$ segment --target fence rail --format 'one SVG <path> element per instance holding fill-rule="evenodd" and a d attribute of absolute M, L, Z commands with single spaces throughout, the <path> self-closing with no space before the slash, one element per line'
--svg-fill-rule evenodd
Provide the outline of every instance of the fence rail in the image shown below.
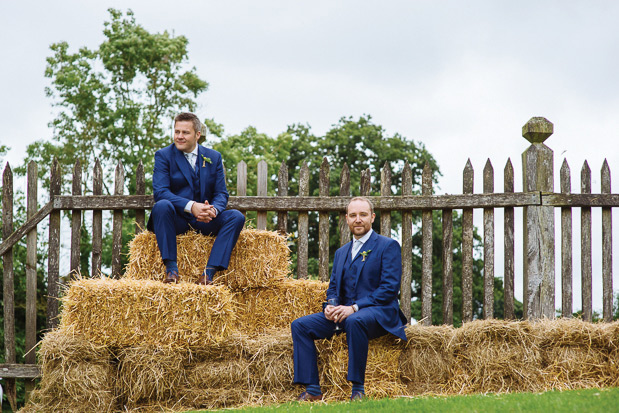
<path fill-rule="evenodd" d="M 591 208 L 602 207 L 602 232 L 603 320 L 612 320 L 612 208 L 619 206 L 619 194 L 611 194 L 609 165 L 603 162 L 601 192 L 595 195 L 591 190 L 591 172 L 586 161 L 581 172 L 580 193 L 571 193 L 569 165 L 564 160 L 560 173 L 561 191 L 555 194 L 553 186 L 553 152 L 542 141 L 552 133 L 552 124 L 543 118 L 532 118 L 523 128 L 523 136 L 532 143 L 523 154 L 523 192 L 514 192 L 514 170 L 510 159 L 505 165 L 503 193 L 494 192 L 494 169 L 489 159 L 483 170 L 483 193 L 473 192 L 474 171 L 469 159 L 463 171 L 463 193 L 455 195 L 432 195 L 432 170 L 426 164 L 422 176 L 421 195 L 412 195 L 412 170 L 407 163 L 403 168 L 401 195 L 392 194 L 392 173 L 388 163 L 382 169 L 380 179 L 380 195 L 370 196 L 370 171 L 362 171 L 358 194 L 370 197 L 380 212 L 380 233 L 391 237 L 391 213 L 401 214 L 402 255 L 403 275 L 401 289 L 401 307 L 407 318 L 411 317 L 411 298 L 413 211 L 421 211 L 421 322 L 428 326 L 432 321 L 432 212 L 441 210 L 442 226 L 442 302 L 443 324 L 453 324 L 453 210 L 462 210 L 462 322 L 473 320 L 473 218 L 475 209 L 483 212 L 484 291 L 483 318 L 492 318 L 495 268 L 495 208 L 504 210 L 503 246 L 504 318 L 514 319 L 515 234 L 514 221 L 515 207 L 524 210 L 523 248 L 525 252 L 523 273 L 525 318 L 554 317 L 554 253 L 555 243 L 554 220 L 555 208 L 561 213 L 561 300 L 563 317 L 570 317 L 572 313 L 573 242 L 572 237 L 572 208 L 581 208 L 581 259 L 583 320 L 592 321 Z M 102 235 L 102 210 L 113 211 L 112 277 L 121 275 L 121 229 L 124 210 L 136 210 L 136 233 L 145 227 L 145 211 L 154 205 L 153 196 L 145 194 L 144 170 L 141 163 L 136 172 L 136 195 L 124 195 L 125 179 L 122 164 L 116 167 L 114 195 L 102 195 L 102 171 L 98 161 L 94 164 L 93 195 L 82 195 L 81 166 L 76 162 L 72 178 L 72 195 L 60 195 L 60 168 L 56 161 L 51 167 L 50 201 L 37 211 L 37 164 L 28 164 L 27 187 L 27 221 L 15 231 L 13 227 L 13 176 L 8 164 L 3 173 L 2 228 L 4 241 L 0 245 L 4 274 L 5 365 L 0 365 L 0 376 L 8 378 L 34 378 L 37 373 L 33 351 L 28 354 L 24 364 L 17 364 L 15 359 L 13 246 L 27 236 L 27 287 L 26 348 L 33 348 L 36 338 L 36 257 L 37 225 L 49 216 L 47 287 L 47 329 L 57 326 L 59 285 L 60 211 L 71 211 L 71 239 L 70 272 L 77 273 L 80 260 L 79 249 L 82 211 L 92 211 L 92 240 L 91 272 L 101 271 Z M 330 213 L 339 213 L 340 246 L 351 240 L 345 220 L 345 208 L 351 195 L 349 168 L 345 164 L 340 175 L 339 196 L 329 196 L 330 166 L 325 158 L 320 167 L 319 196 L 309 196 L 309 167 L 304 163 L 300 169 L 298 196 L 288 196 L 288 171 L 283 161 L 278 174 L 276 196 L 267 196 L 267 164 L 263 161 L 258 164 L 257 196 L 247 196 L 247 165 L 241 161 L 237 167 L 237 196 L 230 196 L 228 207 L 244 211 L 257 211 L 256 225 L 260 229 L 267 228 L 267 211 L 277 212 L 277 228 L 284 233 L 288 227 L 289 212 L 297 211 L 297 278 L 308 278 L 308 253 L 309 213 L 318 213 L 319 279 L 328 281 Z"/>

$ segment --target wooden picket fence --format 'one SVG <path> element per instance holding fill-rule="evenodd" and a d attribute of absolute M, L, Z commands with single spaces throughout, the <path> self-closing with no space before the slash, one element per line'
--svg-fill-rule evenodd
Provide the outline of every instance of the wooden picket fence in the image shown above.
<path fill-rule="evenodd" d="M 575 207 L 580 208 L 581 220 L 582 319 L 592 321 L 592 284 L 591 207 L 602 207 L 602 240 L 603 320 L 612 321 L 612 229 L 611 208 L 619 206 L 619 194 L 611 194 L 609 165 L 604 161 L 601 193 L 591 194 L 591 170 L 586 162 L 581 170 L 581 193 L 571 193 L 569 165 L 564 161 L 560 172 L 561 192 L 554 192 L 553 151 L 542 143 L 552 134 L 553 124 L 543 118 L 532 118 L 523 128 L 523 136 L 532 143 L 523 154 L 523 192 L 514 192 L 514 169 L 509 159 L 504 169 L 504 192 L 494 192 L 494 168 L 488 159 L 483 171 L 483 192 L 473 192 L 474 171 L 469 159 L 463 171 L 463 193 L 456 195 L 433 195 L 431 170 L 427 164 L 423 170 L 421 195 L 412 195 L 412 172 L 409 164 L 404 165 L 401 194 L 393 195 L 390 165 L 385 164 L 380 175 L 380 195 L 370 196 L 370 171 L 362 171 L 358 194 L 369 197 L 380 212 L 380 234 L 391 237 L 391 213 L 400 213 L 402 218 L 402 255 L 403 273 L 400 302 L 403 312 L 410 319 L 412 261 L 413 211 L 418 210 L 422 213 L 421 323 L 432 324 L 432 212 L 440 210 L 442 214 L 443 247 L 442 268 L 443 324 L 453 324 L 453 210 L 462 210 L 462 321 L 467 322 L 473 320 L 473 216 L 475 210 L 483 210 L 484 293 L 483 318 L 491 318 L 493 314 L 495 208 L 504 209 L 504 318 L 514 319 L 514 275 L 515 269 L 514 208 L 524 208 L 523 248 L 525 252 L 523 273 L 524 317 L 530 319 L 555 317 L 555 240 L 554 217 L 556 207 L 561 211 L 561 243 L 562 317 L 572 316 L 572 214 Z M 111 276 L 121 276 L 121 235 L 123 210 L 136 210 L 136 233 L 145 227 L 145 211 L 154 205 L 153 197 L 146 194 L 144 171 L 141 163 L 136 172 L 136 195 L 123 195 L 125 184 L 124 168 L 119 164 L 116 169 L 114 195 L 102 195 L 103 177 L 100 163 L 94 164 L 93 195 L 82 195 L 82 168 L 77 162 L 72 177 L 72 195 L 60 195 L 61 172 L 57 161 L 51 167 L 50 201 L 37 211 L 37 164 L 30 162 L 27 174 L 27 222 L 15 231 L 13 227 L 13 180 L 10 165 L 3 172 L 2 226 L 3 241 L 0 245 L 4 274 L 4 326 L 5 364 L 0 366 L 0 377 L 33 379 L 39 375 L 34 352 L 28 353 L 23 362 L 17 363 L 15 349 L 13 246 L 26 235 L 27 245 L 26 349 L 36 345 L 36 259 L 37 225 L 49 216 L 47 287 L 47 330 L 58 325 L 59 264 L 61 211 L 71 211 L 70 273 L 78 273 L 80 260 L 79 244 L 83 210 L 92 211 L 92 273 L 101 272 L 102 234 L 102 210 L 113 210 L 113 252 Z M 325 158 L 320 168 L 319 196 L 309 196 L 309 167 L 304 163 L 300 171 L 298 196 L 288 196 L 288 171 L 283 161 L 279 170 L 277 196 L 267 196 L 267 164 L 263 161 L 258 164 L 257 196 L 247 196 L 247 165 L 241 161 L 237 168 L 237 196 L 230 197 L 228 207 L 244 211 L 257 211 L 256 227 L 266 229 L 268 211 L 276 211 L 278 231 L 286 232 L 290 211 L 298 211 L 297 256 L 297 278 L 308 278 L 308 252 L 309 212 L 318 212 L 319 256 L 319 279 L 329 279 L 329 213 L 339 213 L 340 245 L 350 241 L 350 233 L 345 221 L 345 208 L 352 193 L 348 167 L 344 166 L 340 178 L 339 196 L 329 196 L 330 166 Z"/>

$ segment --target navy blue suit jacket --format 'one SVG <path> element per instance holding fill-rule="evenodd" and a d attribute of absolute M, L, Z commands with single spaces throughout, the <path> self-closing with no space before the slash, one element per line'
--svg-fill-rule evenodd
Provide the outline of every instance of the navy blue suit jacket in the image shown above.
<path fill-rule="evenodd" d="M 221 154 L 214 150 L 198 145 L 198 169 L 200 176 L 200 199 L 194 199 L 194 187 L 190 166 L 183 153 L 172 144 L 155 152 L 155 163 L 153 176 L 154 201 L 167 200 L 171 202 L 179 215 L 191 218 L 184 211 L 186 204 L 191 200 L 202 203 L 206 200 L 217 209 L 219 213 L 226 209 L 229 195 L 226 186 Z M 209 158 L 211 162 L 205 162 L 203 158 Z"/>
<path fill-rule="evenodd" d="M 380 325 L 391 334 L 406 340 L 404 328 L 406 320 L 398 305 L 398 294 L 400 286 L 402 270 L 401 259 L 401 248 L 397 241 L 373 232 L 353 261 L 356 265 L 357 269 L 354 301 L 358 306 L 360 310 L 365 309 L 374 312 Z M 335 254 L 332 273 L 327 293 L 327 299 L 332 298 L 342 299 L 343 295 L 342 287 L 343 283 L 344 266 L 347 255 L 351 254 L 352 241 L 337 250 Z M 368 251 L 365 261 L 362 254 L 363 251 Z"/>

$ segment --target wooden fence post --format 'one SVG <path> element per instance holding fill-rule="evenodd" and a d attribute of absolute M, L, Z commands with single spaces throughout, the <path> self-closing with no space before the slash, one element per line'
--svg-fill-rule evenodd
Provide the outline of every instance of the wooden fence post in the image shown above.
<path fill-rule="evenodd" d="M 141 159 L 136 169 L 136 195 L 145 195 L 146 191 L 145 175 L 144 171 L 144 167 Z M 141 209 L 137 209 L 135 213 L 135 219 L 136 223 L 135 230 L 136 235 L 146 229 L 145 222 L 145 210 Z"/>
<path fill-rule="evenodd" d="M 4 334 L 5 363 L 16 364 L 15 316 L 14 305 L 14 279 L 13 256 L 13 249 L 9 248 L 3 256 L 3 300 Z M 2 210 L 2 232 L 4 241 L 13 231 L 13 174 L 9 164 L 7 163 L 3 175 Z M 6 379 L 6 396 L 10 403 L 12 410 L 16 411 L 16 384 L 15 379 Z"/>
<path fill-rule="evenodd" d="M 268 171 L 268 167 L 266 161 L 262 160 L 257 164 L 257 196 L 265 197 L 268 193 L 267 185 Z M 266 230 L 267 224 L 267 212 L 257 211 L 256 225 L 257 229 L 262 230 Z"/>
<path fill-rule="evenodd" d="M 411 297 L 412 293 L 411 289 L 412 277 L 412 211 L 402 211 L 402 276 L 400 290 L 400 307 L 406 318 L 409 324 L 411 320 Z M 402 196 L 412 196 L 412 170 L 407 160 L 402 171 Z"/>
<path fill-rule="evenodd" d="M 35 226 L 27 235 L 26 277 L 26 321 L 25 344 L 26 355 L 24 357 L 25 364 L 36 364 L 36 352 L 32 349 L 36 346 L 37 338 L 37 249 L 37 227 Z M 29 161 L 27 169 L 27 219 L 31 218 L 36 214 L 38 207 L 37 201 L 38 197 L 38 179 L 37 175 L 38 165 L 33 161 Z M 28 399 L 30 392 L 34 389 L 35 383 L 34 379 L 27 379 L 25 383 L 26 399 Z"/>
<path fill-rule="evenodd" d="M 428 326 L 432 325 L 432 249 L 432 235 L 433 231 L 432 210 L 422 210 L 422 274 L 421 279 L 422 321 L 422 325 Z M 432 195 L 432 172 L 429 164 L 426 162 L 423 169 L 422 176 L 422 195 Z"/>
<path fill-rule="evenodd" d="M 592 322 L 592 240 L 592 230 L 591 207 L 581 207 L 581 279 L 582 317 L 583 321 Z M 581 194 L 591 194 L 591 170 L 586 159 L 581 170 Z"/>
<path fill-rule="evenodd" d="M 504 210 L 504 319 L 515 319 L 514 308 L 514 287 L 515 265 L 514 257 L 515 253 L 514 234 L 514 207 L 505 207 Z M 513 166 L 509 158 L 504 169 L 504 193 L 514 193 L 514 173 Z"/>
<path fill-rule="evenodd" d="M 70 264 L 70 278 L 75 279 L 80 272 L 80 243 L 82 219 L 82 211 L 78 210 L 72 210 L 71 233 L 71 241 Z M 79 160 L 76 160 L 73 171 L 72 190 L 72 195 L 77 196 L 82 195 L 82 168 Z"/>
<path fill-rule="evenodd" d="M 59 261 L 60 239 L 60 223 L 61 225 L 60 211 L 55 211 L 50 214 L 49 222 L 48 265 L 48 285 L 47 308 L 47 322 L 46 327 L 50 330 L 55 328 L 58 324 L 59 303 L 58 299 L 59 295 Z M 61 185 L 61 168 L 57 159 L 54 159 L 51 169 L 50 186 L 50 200 L 54 200 L 55 196 L 60 195 Z"/>
<path fill-rule="evenodd" d="M 493 318 L 494 312 L 494 297 L 493 293 L 494 283 L 494 208 L 484 208 L 483 214 L 484 228 L 484 292 L 483 296 L 484 298 L 483 313 L 484 319 L 489 319 Z M 483 170 L 483 193 L 494 193 L 494 171 L 489 158 Z"/>
<path fill-rule="evenodd" d="M 112 257 L 112 277 L 118 279 L 121 277 L 122 269 L 121 253 L 122 249 L 122 230 L 123 210 L 115 210 L 113 213 L 113 234 Z M 124 191 L 124 181 L 125 179 L 124 168 L 121 161 L 119 160 L 116 167 L 115 174 L 115 186 L 114 195 L 123 195 Z"/>
<path fill-rule="evenodd" d="M 573 294 L 572 289 L 573 267 L 572 252 L 573 254 L 572 235 L 572 209 L 569 207 L 561 207 L 561 256 L 562 302 L 561 306 L 562 310 L 562 317 L 567 318 L 571 318 L 573 313 Z M 560 171 L 560 189 L 562 194 L 567 194 L 571 193 L 571 176 L 570 167 L 564 158 Z"/>
<path fill-rule="evenodd" d="M 524 208 L 524 216 L 523 220 L 524 228 L 524 318 L 529 319 L 538 319 L 544 317 L 550 319 L 555 318 L 555 265 L 554 242 L 554 206 L 529 206 Z M 528 192 L 554 192 L 553 151 L 542 143 L 553 134 L 553 124 L 543 117 L 533 117 L 522 127 L 522 134 L 532 145 L 522 154 L 523 170 L 523 191 Z"/>
<path fill-rule="evenodd" d="M 346 211 L 341 211 L 339 214 L 339 222 L 340 242 L 340 246 L 343 246 L 351 240 L 351 235 L 350 230 L 347 223 L 346 216 Z M 350 172 L 347 164 L 344 162 L 340 176 L 340 196 L 347 197 L 351 197 L 350 188 Z"/>
<path fill-rule="evenodd" d="M 319 279 L 324 282 L 328 282 L 330 277 L 329 270 L 329 212 L 325 211 L 319 211 Z M 319 193 L 321 197 L 329 197 L 330 170 L 330 165 L 326 157 L 324 157 L 320 168 L 319 183 Z"/>
<path fill-rule="evenodd" d="M 605 322 L 612 322 L 613 316 L 613 294 L 612 271 L 612 209 L 609 207 L 602 207 L 602 267 L 603 289 L 603 318 Z M 611 194 L 611 175 L 609 165 L 605 158 L 601 172 L 601 194 Z"/>
<path fill-rule="evenodd" d="M 389 163 L 386 161 L 381 171 L 381 181 L 380 190 L 381 196 L 392 196 L 391 190 L 392 172 Z M 380 212 L 380 231 L 381 235 L 391 238 L 391 209 L 382 209 Z"/>
<path fill-rule="evenodd" d="M 288 169 L 285 161 L 282 161 L 278 174 L 278 191 L 277 196 L 288 196 Z M 277 220 L 278 226 L 278 232 L 282 235 L 287 236 L 287 231 L 288 213 L 285 211 L 279 211 Z"/>
<path fill-rule="evenodd" d="M 473 243 L 474 237 L 473 218 L 474 212 L 473 208 L 464 208 L 462 214 L 462 322 L 470 322 L 473 318 L 472 305 L 473 307 Z M 469 157 L 463 171 L 463 194 L 473 194 L 474 188 L 474 171 Z"/>
<path fill-rule="evenodd" d="M 93 210 L 92 235 L 92 251 L 91 276 L 95 277 L 101 275 L 102 251 L 102 210 Z M 99 159 L 96 159 L 93 170 L 93 195 L 102 195 L 103 181 L 103 177 L 102 168 Z"/>
<path fill-rule="evenodd" d="M 309 219 L 308 212 L 299 212 L 298 217 L 298 232 L 297 255 L 297 279 L 308 279 L 308 239 Z M 307 163 L 304 161 L 301 167 L 299 177 L 299 196 L 309 196 L 309 169 Z"/>

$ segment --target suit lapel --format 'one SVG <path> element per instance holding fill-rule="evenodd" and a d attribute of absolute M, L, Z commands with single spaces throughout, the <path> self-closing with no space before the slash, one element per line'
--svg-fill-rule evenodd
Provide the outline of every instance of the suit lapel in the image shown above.
<path fill-rule="evenodd" d="M 338 296 L 341 296 L 342 290 L 341 290 L 343 283 L 343 276 L 347 268 L 346 264 L 347 260 L 351 261 L 350 258 L 351 250 L 353 242 L 351 240 L 349 243 L 345 244 L 344 249 L 343 255 L 340 256 L 338 263 L 334 263 L 336 266 L 336 278 L 337 292 Z"/>
<path fill-rule="evenodd" d="M 175 160 L 181 172 L 186 179 L 193 191 L 193 181 L 189 164 L 182 151 L 177 149 L 174 151 L 175 155 Z"/>
<path fill-rule="evenodd" d="M 205 149 L 200 145 L 198 145 L 198 155 L 197 164 L 200 182 L 200 192 L 201 202 L 204 202 L 204 195 L 206 192 L 207 175 L 207 171 L 210 166 L 203 157 L 206 157 L 204 153 L 205 153 Z"/>

